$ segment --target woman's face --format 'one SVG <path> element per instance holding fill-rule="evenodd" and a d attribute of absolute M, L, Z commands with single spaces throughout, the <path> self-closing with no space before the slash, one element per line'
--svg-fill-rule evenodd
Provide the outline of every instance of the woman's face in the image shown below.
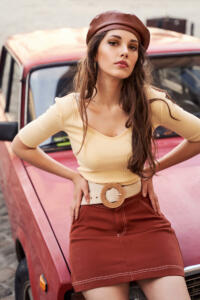
<path fill-rule="evenodd" d="M 98 76 L 101 75 L 106 74 L 119 79 L 123 79 L 129 77 L 133 70 L 138 58 L 138 40 L 136 36 L 132 33 L 128 31 L 124 30 L 110 30 L 104 37 L 99 46 L 97 51 L 96 60 L 98 64 Z"/>

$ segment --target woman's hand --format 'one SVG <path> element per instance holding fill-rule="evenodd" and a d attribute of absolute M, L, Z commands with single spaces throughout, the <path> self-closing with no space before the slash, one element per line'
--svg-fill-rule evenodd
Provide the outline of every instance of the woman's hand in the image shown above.
<path fill-rule="evenodd" d="M 73 202 L 70 208 L 70 213 L 72 222 L 72 224 L 75 216 L 75 221 L 78 217 L 79 213 L 79 209 L 80 207 L 83 194 L 84 194 L 85 197 L 87 202 L 89 203 L 90 199 L 89 192 L 89 188 L 87 180 L 84 178 L 78 173 L 73 177 L 74 189 L 74 193 Z"/>
<path fill-rule="evenodd" d="M 154 190 L 153 184 L 152 177 L 149 179 L 143 179 L 141 180 L 142 184 L 142 193 L 143 197 L 146 197 L 147 195 L 148 194 L 152 204 L 154 210 L 159 214 L 161 214 L 161 212 L 159 204 L 158 198 Z M 144 173 L 146 176 L 148 175 L 147 172 L 144 171 Z"/>

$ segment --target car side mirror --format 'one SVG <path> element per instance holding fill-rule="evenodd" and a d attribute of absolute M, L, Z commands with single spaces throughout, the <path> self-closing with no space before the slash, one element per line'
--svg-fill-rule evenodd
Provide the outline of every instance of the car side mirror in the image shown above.
<path fill-rule="evenodd" d="M 18 122 L 0 122 L 0 141 L 12 141 L 16 135 L 18 131 Z"/>

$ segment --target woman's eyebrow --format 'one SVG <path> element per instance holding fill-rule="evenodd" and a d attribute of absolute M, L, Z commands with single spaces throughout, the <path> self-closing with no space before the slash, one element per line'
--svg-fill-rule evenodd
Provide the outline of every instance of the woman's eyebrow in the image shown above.
<path fill-rule="evenodd" d="M 121 36 L 117 35 L 112 35 L 109 37 L 114 37 L 120 39 L 122 39 Z M 138 40 L 132 39 L 131 38 L 130 42 L 137 42 L 138 44 Z"/>

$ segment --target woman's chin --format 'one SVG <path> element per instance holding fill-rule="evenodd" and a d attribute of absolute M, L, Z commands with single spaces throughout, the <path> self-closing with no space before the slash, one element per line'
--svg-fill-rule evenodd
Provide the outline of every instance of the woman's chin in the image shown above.
<path fill-rule="evenodd" d="M 97 75 L 99 76 L 100 75 L 102 77 L 104 77 L 104 75 L 107 77 L 109 77 L 113 79 L 120 80 L 122 80 L 128 78 L 131 74 L 132 73 L 124 70 L 120 70 L 116 71 L 116 69 L 113 73 L 112 71 L 110 72 L 100 72 L 102 73 Z"/>
<path fill-rule="evenodd" d="M 116 72 L 118 73 L 114 72 L 116 73 L 112 74 L 112 77 L 117 78 L 115 79 L 122 80 L 127 78 L 132 74 L 129 72 Z"/>

